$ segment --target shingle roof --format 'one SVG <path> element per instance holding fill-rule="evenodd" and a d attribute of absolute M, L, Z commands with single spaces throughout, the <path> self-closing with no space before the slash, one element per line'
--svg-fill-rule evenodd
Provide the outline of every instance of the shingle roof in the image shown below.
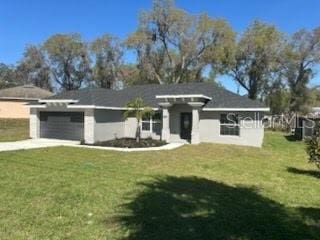
<path fill-rule="evenodd" d="M 53 95 L 54 94 L 46 90 L 30 85 L 25 85 L 23 86 L 13 87 L 0 90 L 0 99 L 21 99 L 32 100 L 46 98 Z"/>
<path fill-rule="evenodd" d="M 146 85 L 140 85 L 129 87 L 119 91 L 96 88 L 81 89 L 81 90 L 65 92 L 51 97 L 48 99 L 68 99 L 79 100 L 78 105 L 91 105 L 113 107 L 124 107 L 127 102 L 137 97 L 141 97 L 148 106 L 153 107 L 158 107 L 159 99 L 156 99 L 156 95 L 173 95 L 196 94 L 201 94 L 212 98 L 212 100 L 208 101 L 205 107 L 208 108 L 257 108 L 266 107 L 259 102 L 251 100 L 246 97 L 240 96 L 225 89 L 217 86 L 211 83 L 188 83 L 184 84 L 180 84 L 158 85 L 154 84 Z"/>

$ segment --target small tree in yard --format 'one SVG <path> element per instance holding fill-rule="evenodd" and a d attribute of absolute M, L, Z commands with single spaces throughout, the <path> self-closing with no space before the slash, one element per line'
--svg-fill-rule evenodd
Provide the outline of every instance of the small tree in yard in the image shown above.
<path fill-rule="evenodd" d="M 149 116 L 153 115 L 153 111 L 152 108 L 151 108 L 146 105 L 141 97 L 137 97 L 126 104 L 126 108 L 128 108 L 129 109 L 124 112 L 124 117 L 126 120 L 129 116 L 133 116 L 135 117 L 137 121 L 136 136 L 136 141 L 139 142 L 140 142 L 141 136 L 140 124 L 143 118 Z"/>
<path fill-rule="evenodd" d="M 315 128 L 314 131 L 314 133 L 311 139 L 309 140 L 307 140 L 307 152 L 309 155 L 310 162 L 314 162 L 319 169 L 320 167 L 320 123 L 318 123 Z"/>

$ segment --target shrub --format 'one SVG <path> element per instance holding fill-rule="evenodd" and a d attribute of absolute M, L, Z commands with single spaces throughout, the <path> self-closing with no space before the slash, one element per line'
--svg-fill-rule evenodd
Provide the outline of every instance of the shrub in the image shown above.
<path fill-rule="evenodd" d="M 117 139 L 106 141 L 98 142 L 92 145 L 99 146 L 111 147 L 128 148 L 140 148 L 157 147 L 162 146 L 166 144 L 166 142 L 149 138 L 145 139 L 140 139 L 139 143 L 138 141 L 137 143 L 136 139 L 130 138 L 119 138 L 121 139 Z"/>
<path fill-rule="evenodd" d="M 320 168 L 320 123 L 319 123 L 315 126 L 314 131 L 312 137 L 306 141 L 307 145 L 307 154 L 308 152 L 310 162 L 311 162 L 315 163 L 318 168 Z"/>

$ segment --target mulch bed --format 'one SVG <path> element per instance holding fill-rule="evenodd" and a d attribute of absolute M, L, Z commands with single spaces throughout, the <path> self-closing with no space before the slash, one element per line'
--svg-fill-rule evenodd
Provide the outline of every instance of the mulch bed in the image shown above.
<path fill-rule="evenodd" d="M 133 138 L 123 138 L 119 139 L 116 139 L 107 141 L 99 142 L 91 145 L 94 146 L 99 146 L 110 147 L 129 148 L 140 148 L 157 147 L 162 146 L 167 144 L 165 143 L 167 142 L 158 140 L 150 139 L 141 139 L 139 143 Z"/>

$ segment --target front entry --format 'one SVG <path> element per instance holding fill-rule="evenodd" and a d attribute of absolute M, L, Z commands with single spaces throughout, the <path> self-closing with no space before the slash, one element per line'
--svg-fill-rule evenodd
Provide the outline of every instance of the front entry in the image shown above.
<path fill-rule="evenodd" d="M 191 140 L 192 121 L 192 113 L 186 112 L 188 113 L 181 113 L 180 118 L 180 135 L 181 139 L 190 140 Z"/>

